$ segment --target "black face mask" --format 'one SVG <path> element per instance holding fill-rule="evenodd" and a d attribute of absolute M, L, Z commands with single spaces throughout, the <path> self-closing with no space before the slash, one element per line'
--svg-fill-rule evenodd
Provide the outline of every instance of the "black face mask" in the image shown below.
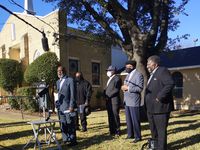
<path fill-rule="evenodd" d="M 81 78 L 80 77 L 76 77 L 76 81 L 79 82 L 80 82 Z"/>
<path fill-rule="evenodd" d="M 127 73 L 133 72 L 131 71 L 134 69 L 131 68 L 127 68 L 125 69 Z"/>

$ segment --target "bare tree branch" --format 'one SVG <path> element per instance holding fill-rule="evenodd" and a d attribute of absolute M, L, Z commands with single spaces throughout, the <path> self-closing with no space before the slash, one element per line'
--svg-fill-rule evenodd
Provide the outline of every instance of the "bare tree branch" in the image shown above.
<path fill-rule="evenodd" d="M 160 13 L 160 4 L 159 0 L 155 0 L 153 6 L 153 10 L 151 14 L 152 18 L 152 25 L 149 33 L 147 37 L 147 48 L 149 48 L 153 46 L 156 41 L 156 39 L 158 32 L 159 25 L 160 19 L 159 17 Z"/>
<path fill-rule="evenodd" d="M 110 0 L 109 3 L 113 9 L 117 12 L 118 12 L 119 16 L 125 20 L 123 21 L 126 21 L 127 28 L 130 30 L 131 29 L 135 31 L 133 32 L 138 32 L 138 33 L 140 32 L 139 28 L 137 24 L 137 22 L 131 14 L 125 9 L 123 7 L 117 0 Z"/>
<path fill-rule="evenodd" d="M 136 0 L 128 0 L 128 12 L 133 16 L 135 14 L 136 10 Z"/>
<path fill-rule="evenodd" d="M 158 40 L 158 44 L 156 46 L 156 50 L 160 52 L 162 51 L 160 50 L 163 50 L 166 45 L 168 37 L 167 34 L 168 30 L 169 16 L 169 0 L 163 0 L 161 12 L 163 16 L 162 17 L 160 29 L 161 31 L 160 36 Z"/>
<path fill-rule="evenodd" d="M 116 42 L 120 45 L 122 45 L 123 41 L 123 39 L 114 31 L 113 30 L 109 25 L 104 19 L 104 18 L 99 15 L 90 5 L 89 3 L 84 0 L 82 0 L 82 4 L 84 5 L 86 10 L 90 12 L 94 19 L 106 30 L 115 41 Z"/>

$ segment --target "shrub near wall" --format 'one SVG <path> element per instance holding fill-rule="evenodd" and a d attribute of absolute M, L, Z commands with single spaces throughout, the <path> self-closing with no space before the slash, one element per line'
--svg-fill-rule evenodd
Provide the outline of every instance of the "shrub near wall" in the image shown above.
<path fill-rule="evenodd" d="M 24 96 L 22 99 L 22 107 L 24 110 L 28 110 L 29 111 L 34 112 L 38 111 L 38 105 L 36 101 L 33 97 L 35 94 L 35 89 L 28 87 L 21 87 L 23 88 L 18 88 L 17 91 L 17 95 L 20 96 Z M 18 104 L 20 104 L 20 97 L 18 100 Z"/>
<path fill-rule="evenodd" d="M 57 71 L 58 59 L 55 53 L 49 52 L 47 52 L 40 56 L 29 65 L 26 70 L 24 76 L 26 82 L 28 83 L 32 83 L 44 81 L 48 84 L 50 84 L 56 81 L 57 77 Z"/>
<path fill-rule="evenodd" d="M 6 91 L 11 93 L 12 95 L 14 90 L 17 86 L 17 85 L 21 83 L 23 78 L 23 75 L 21 65 L 18 61 L 10 59 L 0 59 L 0 87 L 1 87 Z"/>
<path fill-rule="evenodd" d="M 14 109 L 19 110 L 20 108 L 20 104 L 18 103 L 18 99 L 12 98 L 8 98 L 8 102 L 12 109 Z"/>

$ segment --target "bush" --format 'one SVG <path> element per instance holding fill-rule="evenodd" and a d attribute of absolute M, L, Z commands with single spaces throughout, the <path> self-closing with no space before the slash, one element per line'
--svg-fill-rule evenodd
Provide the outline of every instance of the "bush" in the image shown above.
<path fill-rule="evenodd" d="M 55 53 L 50 52 L 46 52 L 31 63 L 27 68 L 24 75 L 25 80 L 27 83 L 31 83 L 40 82 L 44 80 L 47 84 L 55 82 L 57 78 L 57 71 L 58 59 Z"/>
<path fill-rule="evenodd" d="M 5 91 L 13 93 L 14 89 L 18 86 L 17 85 L 21 83 L 23 79 L 23 75 L 21 65 L 18 61 L 10 59 L 0 59 L 0 87 L 2 87 Z"/>
<path fill-rule="evenodd" d="M 26 96 L 22 98 L 22 107 L 24 110 L 28 110 L 29 111 L 34 112 L 38 111 L 38 105 L 35 99 L 33 99 L 33 97 L 35 94 L 35 89 L 28 87 L 20 87 L 22 88 L 18 88 L 17 91 L 17 95 L 20 96 Z M 18 100 L 18 104 L 20 104 L 20 97 Z"/>
<path fill-rule="evenodd" d="M 18 100 L 14 98 L 8 98 L 8 102 L 12 109 L 14 109 L 19 110 L 20 108 L 20 103 L 18 103 Z"/>

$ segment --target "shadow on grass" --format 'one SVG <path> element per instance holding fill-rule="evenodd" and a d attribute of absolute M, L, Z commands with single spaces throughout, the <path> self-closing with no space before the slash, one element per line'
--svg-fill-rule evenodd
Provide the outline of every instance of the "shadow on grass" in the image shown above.
<path fill-rule="evenodd" d="M 81 149 L 79 150 L 84 149 L 90 147 L 91 145 L 100 144 L 105 141 L 109 141 L 114 139 L 115 138 L 109 135 L 110 134 L 104 133 L 106 134 L 96 135 L 92 136 L 88 138 L 84 138 L 80 139 L 79 144 L 73 149 Z"/>
<path fill-rule="evenodd" d="M 7 139 L 12 140 L 24 137 L 28 136 L 33 135 L 33 131 L 31 130 L 28 130 L 24 131 L 18 131 L 10 133 L 5 134 L 1 134 L 0 137 L 0 141 L 9 140 Z"/>
<path fill-rule="evenodd" d="M 169 122 L 169 126 L 172 125 L 186 124 L 189 124 L 197 122 L 197 120 L 179 120 L 175 121 Z"/>
<path fill-rule="evenodd" d="M 16 144 L 18 145 L 6 146 L 4 146 L 0 145 L 0 149 L 3 150 L 22 150 L 22 149 L 24 145 L 20 144 Z"/>
<path fill-rule="evenodd" d="M 26 121 L 21 121 L 23 122 L 19 122 L 5 123 L 0 123 L 0 128 L 5 128 L 15 126 L 21 126 L 28 125 Z"/>
<path fill-rule="evenodd" d="M 172 119 L 173 118 L 185 117 L 198 115 L 200 114 L 200 111 L 198 110 L 192 110 L 194 111 L 189 110 L 188 111 L 178 112 L 176 112 L 178 113 L 174 112 L 173 115 Z M 173 116 L 175 115 L 177 115 L 177 116 Z"/>
<path fill-rule="evenodd" d="M 175 128 L 176 129 L 172 129 L 168 131 L 168 135 L 171 134 L 175 134 L 176 133 L 185 131 L 190 130 L 195 130 L 200 127 L 200 123 L 195 123 L 197 124 L 189 124 L 188 126 Z"/>
<path fill-rule="evenodd" d="M 191 136 L 183 139 L 177 140 L 174 142 L 169 143 L 168 145 L 169 149 L 177 150 L 187 147 L 191 146 L 200 142 L 200 137 L 199 139 L 200 135 L 200 134 L 196 134 L 196 135 Z"/>
<path fill-rule="evenodd" d="M 12 140 L 13 140 L 24 137 L 30 136 L 34 136 L 33 131 L 31 128 L 30 130 L 22 131 L 18 131 L 10 133 L 2 134 L 0 136 L 0 141 L 9 140 L 7 139 Z M 55 127 L 54 130 L 56 132 L 60 132 L 60 128 L 59 127 Z M 41 133 L 40 131 L 40 135 L 43 135 L 44 134 L 44 130 L 43 129 Z"/>

